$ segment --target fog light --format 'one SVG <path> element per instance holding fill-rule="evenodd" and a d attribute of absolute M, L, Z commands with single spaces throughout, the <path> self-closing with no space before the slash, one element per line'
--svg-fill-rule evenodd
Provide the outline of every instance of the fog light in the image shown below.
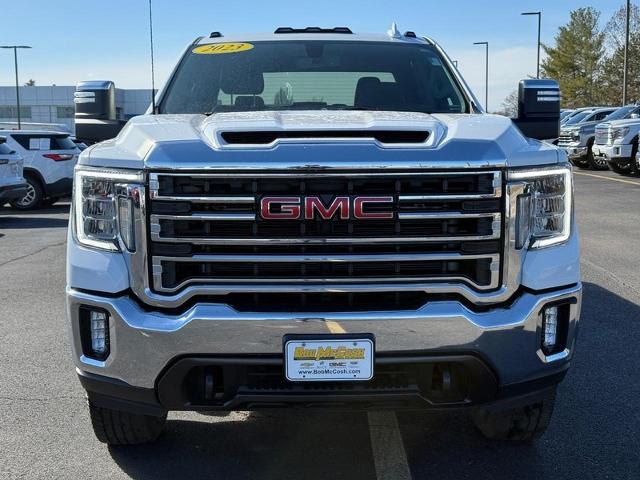
<path fill-rule="evenodd" d="M 558 333 L 558 306 L 553 306 L 545 308 L 543 316 L 543 341 L 542 345 L 544 350 L 548 352 L 552 351 L 556 348 Z"/>
<path fill-rule="evenodd" d="M 80 320 L 82 347 L 83 354 L 87 357 L 99 360 L 104 360 L 109 356 L 110 350 L 109 319 L 109 315 L 106 310 L 98 309 L 88 306 L 83 306 L 80 310 Z"/>
<path fill-rule="evenodd" d="M 92 350 L 97 356 L 104 356 L 107 351 L 108 333 L 108 322 L 107 313 L 100 311 L 90 311 L 91 348 Z"/>

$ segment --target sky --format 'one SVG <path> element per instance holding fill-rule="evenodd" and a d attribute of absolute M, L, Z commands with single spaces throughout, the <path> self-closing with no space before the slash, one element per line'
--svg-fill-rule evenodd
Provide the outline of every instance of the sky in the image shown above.
<path fill-rule="evenodd" d="M 489 110 L 497 110 L 508 94 L 517 88 L 518 81 L 536 73 L 537 17 L 520 16 L 524 11 L 542 11 L 542 43 L 552 44 L 559 27 L 569 21 L 570 10 L 591 5 L 600 11 L 603 25 L 624 2 L 620 0 L 601 0 L 594 2 L 583 0 L 446 0 L 442 1 L 386 0 L 276 0 L 268 1 L 246 0 L 153 0 L 153 17 L 156 81 L 156 88 L 163 84 L 185 46 L 199 36 L 218 30 L 224 34 L 270 32 L 279 26 L 348 26 L 355 32 L 386 32 L 394 20 L 402 31 L 410 30 L 434 38 L 459 65 L 459 69 L 479 99 L 484 103 L 485 73 L 484 46 L 474 46 L 472 42 L 489 41 Z M 82 80 L 113 80 L 119 88 L 150 88 L 148 0 L 12 0 L 5 3 L 0 22 L 0 45 L 26 44 L 34 48 L 19 52 L 19 79 L 21 84 L 32 78 L 39 85 L 73 85 Z M 12 50 L 0 50 L 0 85 L 13 85 L 15 81 Z"/>

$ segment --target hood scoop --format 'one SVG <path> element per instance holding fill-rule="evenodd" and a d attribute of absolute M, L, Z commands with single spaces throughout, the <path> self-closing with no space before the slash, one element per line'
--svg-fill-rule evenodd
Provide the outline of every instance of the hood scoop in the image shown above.
<path fill-rule="evenodd" d="M 283 130 L 277 131 L 258 130 L 254 131 L 221 131 L 220 136 L 227 145 L 269 145 L 281 140 L 300 140 L 323 139 L 327 140 L 342 139 L 372 139 L 382 144 L 424 144 L 429 138 L 431 132 L 424 130 L 309 130 Z"/>
<path fill-rule="evenodd" d="M 267 111 L 218 113 L 205 118 L 196 127 L 215 149 L 267 149 L 276 148 L 282 144 L 298 144 L 310 143 L 375 145 L 382 148 L 433 148 L 446 130 L 445 124 L 432 115 L 413 112 L 360 111 Z"/>

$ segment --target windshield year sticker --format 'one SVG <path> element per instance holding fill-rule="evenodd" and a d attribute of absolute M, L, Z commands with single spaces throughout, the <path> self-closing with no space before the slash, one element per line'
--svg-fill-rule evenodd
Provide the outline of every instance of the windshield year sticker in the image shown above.
<path fill-rule="evenodd" d="M 192 52 L 196 54 L 222 54 L 235 53 L 250 50 L 254 48 L 254 45 L 249 43 L 218 43 L 214 44 L 209 44 L 200 46 L 193 49 Z"/>

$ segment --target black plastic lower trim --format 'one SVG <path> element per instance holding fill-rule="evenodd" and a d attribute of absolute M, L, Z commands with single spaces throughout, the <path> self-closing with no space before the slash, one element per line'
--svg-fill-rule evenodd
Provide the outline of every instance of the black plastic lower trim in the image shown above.
<path fill-rule="evenodd" d="M 480 407 L 498 411 L 536 403 L 550 390 L 562 381 L 569 367 L 569 363 L 564 364 L 552 373 L 529 381 L 499 386 L 494 383 L 483 384 L 489 377 L 484 376 L 491 371 L 477 358 L 470 356 L 447 356 L 423 357 L 379 357 L 383 365 L 393 364 L 400 360 L 431 362 L 449 362 L 471 359 L 472 381 L 478 383 L 480 394 L 475 400 L 452 403 L 435 404 L 424 398 L 423 392 L 413 386 L 404 390 L 345 392 L 328 391 L 306 392 L 294 388 L 289 391 L 249 391 L 243 388 L 231 399 L 219 405 L 201 405 L 184 403 L 184 379 L 193 366 L 203 366 L 203 362 L 218 366 L 233 365 L 258 366 L 282 366 L 282 358 L 220 358 L 190 357 L 177 360 L 160 377 L 157 383 L 160 394 L 153 388 L 136 387 L 116 379 L 78 370 L 78 376 L 92 403 L 98 406 L 140 414 L 159 416 L 170 410 L 223 411 L 270 408 L 301 407 L 311 409 L 366 410 L 373 409 L 462 411 Z"/>
<path fill-rule="evenodd" d="M 65 178 L 57 181 L 53 183 L 48 184 L 44 184 L 45 194 L 50 197 L 60 197 L 71 194 L 72 190 L 73 180 L 70 178 Z"/>
<path fill-rule="evenodd" d="M 0 200 L 5 201 L 9 201 L 21 198 L 26 195 L 27 189 L 26 184 L 19 184 L 17 185 L 12 185 L 4 186 L 0 187 Z"/>
<path fill-rule="evenodd" d="M 136 387 L 120 380 L 83 371 L 76 370 L 81 384 L 86 391 L 90 400 L 93 404 L 101 407 L 147 415 L 160 416 L 166 412 L 165 408 L 161 406 L 157 399 L 156 393 L 154 388 L 148 388 Z"/>

